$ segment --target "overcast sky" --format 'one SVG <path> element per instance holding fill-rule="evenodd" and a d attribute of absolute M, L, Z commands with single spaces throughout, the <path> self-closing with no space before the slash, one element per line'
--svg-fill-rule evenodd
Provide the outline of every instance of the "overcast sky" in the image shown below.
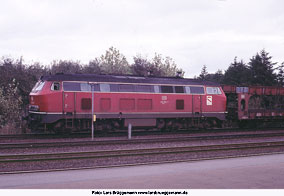
<path fill-rule="evenodd" d="M 284 62 L 284 1 L 280 0 L 0 0 L 1 9 L 0 14 L 0 56 L 7 56 L 15 58 L 22 56 L 26 62 L 40 62 L 47 65 L 53 60 L 78 60 L 85 63 L 105 53 L 107 49 L 113 46 L 126 56 L 129 63 L 133 63 L 133 56 L 139 54 L 150 59 L 157 53 L 164 57 L 169 56 L 175 60 L 176 64 L 186 72 L 186 77 L 192 77 L 199 74 L 203 65 L 207 66 L 209 72 L 215 72 L 219 69 L 224 70 L 233 62 L 235 55 L 246 62 L 260 50 L 265 49 L 273 58 L 273 62 Z"/>

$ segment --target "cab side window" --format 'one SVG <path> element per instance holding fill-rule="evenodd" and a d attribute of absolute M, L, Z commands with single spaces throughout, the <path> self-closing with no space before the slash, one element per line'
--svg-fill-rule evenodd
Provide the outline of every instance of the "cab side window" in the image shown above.
<path fill-rule="evenodd" d="M 218 95 L 222 94 L 221 89 L 220 91 L 219 87 L 206 87 L 206 90 L 207 94 L 213 94 Z"/>
<path fill-rule="evenodd" d="M 54 82 L 51 87 L 51 90 L 55 91 L 59 91 L 60 89 L 60 83 L 58 82 Z"/>

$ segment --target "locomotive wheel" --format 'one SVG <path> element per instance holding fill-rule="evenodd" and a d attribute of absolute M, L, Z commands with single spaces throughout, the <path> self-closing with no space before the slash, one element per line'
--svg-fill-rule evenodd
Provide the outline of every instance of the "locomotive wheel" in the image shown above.
<path fill-rule="evenodd" d="M 157 122 L 157 128 L 160 130 L 164 129 L 166 124 L 164 119 L 158 119 Z"/>
<path fill-rule="evenodd" d="M 53 128 L 53 131 L 57 134 L 64 134 L 71 133 L 71 129 L 70 128 L 66 128 L 65 122 L 64 121 L 61 121 L 57 122 Z"/>
<path fill-rule="evenodd" d="M 205 130 L 212 127 L 212 124 L 210 120 L 204 120 L 203 122 L 202 120 L 200 127 L 201 125 L 202 129 L 206 129 Z"/>
<path fill-rule="evenodd" d="M 173 119 L 167 119 L 166 121 L 165 130 L 170 132 L 175 130 L 175 123 Z"/>

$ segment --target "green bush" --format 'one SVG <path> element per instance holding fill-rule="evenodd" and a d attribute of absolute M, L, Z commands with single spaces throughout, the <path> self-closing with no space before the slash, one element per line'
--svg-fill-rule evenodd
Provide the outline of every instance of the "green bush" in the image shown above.
<path fill-rule="evenodd" d="M 0 91 L 0 134 L 3 134 L 3 130 L 6 130 L 7 133 L 7 128 L 12 129 L 14 129 L 16 127 L 20 127 L 21 120 L 22 116 L 22 98 L 18 93 L 18 85 L 15 80 L 14 78 L 11 83 L 7 84 L 6 86 L 2 85 L 1 84 Z M 9 130 L 8 133 L 10 133 L 13 131 L 11 129 L 11 132 Z"/>

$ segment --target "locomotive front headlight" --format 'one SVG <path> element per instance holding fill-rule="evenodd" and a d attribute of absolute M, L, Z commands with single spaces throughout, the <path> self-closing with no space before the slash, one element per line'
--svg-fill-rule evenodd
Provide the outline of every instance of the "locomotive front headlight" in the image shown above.
<path fill-rule="evenodd" d="M 29 105 L 29 111 L 39 111 L 39 106 L 37 105 Z"/>

